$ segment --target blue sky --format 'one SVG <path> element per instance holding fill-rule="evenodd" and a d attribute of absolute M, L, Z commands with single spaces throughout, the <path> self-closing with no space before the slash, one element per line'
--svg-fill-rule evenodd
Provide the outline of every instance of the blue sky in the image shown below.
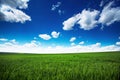
<path fill-rule="evenodd" d="M 6 0 L 1 0 L 0 3 L 0 51 L 3 52 L 5 51 L 10 52 L 38 52 L 36 53 L 44 52 L 48 53 L 49 52 L 55 52 L 53 53 L 62 52 L 79 52 L 106 51 L 120 51 L 120 0 L 86 0 L 68 0 L 70 1 L 64 0 L 20 0 L 18 1 L 14 0 L 10 1 Z M 5 49 L 8 48 L 10 49 Z"/>

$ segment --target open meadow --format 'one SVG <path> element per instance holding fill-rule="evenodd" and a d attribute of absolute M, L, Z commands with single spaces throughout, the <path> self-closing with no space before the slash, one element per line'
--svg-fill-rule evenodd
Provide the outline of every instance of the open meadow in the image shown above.
<path fill-rule="evenodd" d="M 105 52 L 101 53 L 85 53 L 67 54 L 19 54 L 1 53 L 0 56 L 0 80 L 119 80 L 120 78 L 120 52 Z"/>

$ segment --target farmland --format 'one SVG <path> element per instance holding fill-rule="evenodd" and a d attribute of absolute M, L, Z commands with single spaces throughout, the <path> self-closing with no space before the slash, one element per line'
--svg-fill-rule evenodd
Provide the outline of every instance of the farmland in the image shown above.
<path fill-rule="evenodd" d="M 119 80 L 120 76 L 120 52 L 104 52 L 100 53 L 89 53 L 63 54 L 24 54 L 26 53 L 19 54 L 1 53 L 0 56 L 0 80 Z"/>

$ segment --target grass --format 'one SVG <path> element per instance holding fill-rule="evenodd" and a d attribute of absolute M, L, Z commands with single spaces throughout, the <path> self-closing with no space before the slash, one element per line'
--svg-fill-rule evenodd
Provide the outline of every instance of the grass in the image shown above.
<path fill-rule="evenodd" d="M 105 53 L 89 53 L 71 54 L 4 54 L 6 53 L 0 54 L 0 80 L 119 80 L 120 78 L 120 52 L 107 52 Z"/>

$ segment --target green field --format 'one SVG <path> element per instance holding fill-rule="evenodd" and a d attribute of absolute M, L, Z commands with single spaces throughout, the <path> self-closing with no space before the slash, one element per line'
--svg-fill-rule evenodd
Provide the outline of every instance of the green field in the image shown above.
<path fill-rule="evenodd" d="M 104 53 L 93 53 L 67 54 L 9 54 L 1 53 L 0 56 L 0 80 L 119 80 L 120 78 L 120 52 L 108 52 Z"/>

